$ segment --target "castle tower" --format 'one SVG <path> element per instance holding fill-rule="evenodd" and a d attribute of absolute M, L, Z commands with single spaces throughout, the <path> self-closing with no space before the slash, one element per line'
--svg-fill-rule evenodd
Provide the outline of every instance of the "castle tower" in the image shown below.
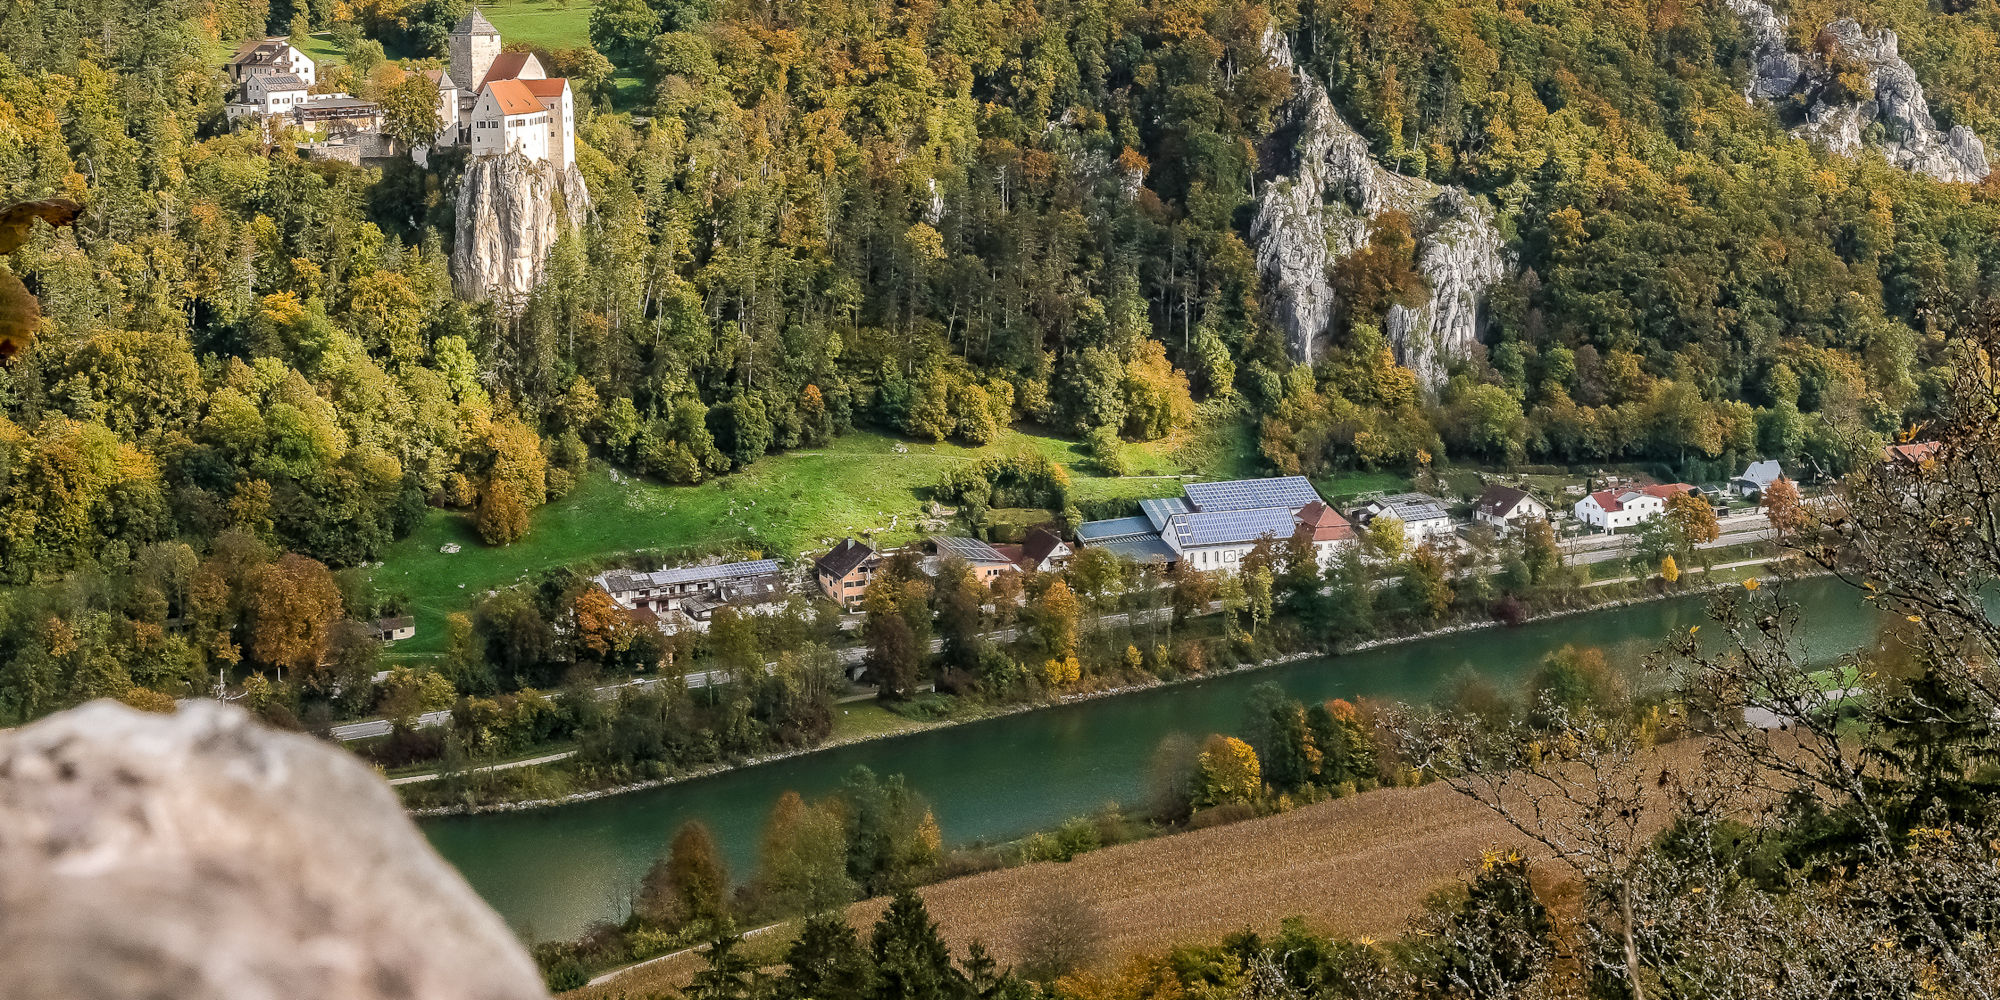
<path fill-rule="evenodd" d="M 460 89 L 476 95 L 492 64 L 502 51 L 502 40 L 499 32 L 479 11 L 475 5 L 454 28 L 449 37 L 450 76 Z"/>

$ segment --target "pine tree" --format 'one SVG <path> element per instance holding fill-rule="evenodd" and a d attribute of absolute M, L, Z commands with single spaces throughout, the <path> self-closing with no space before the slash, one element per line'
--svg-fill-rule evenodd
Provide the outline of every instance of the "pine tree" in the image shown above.
<path fill-rule="evenodd" d="M 962 1000 L 970 995 L 968 982 L 952 964 L 949 951 L 921 898 L 911 889 L 900 890 L 872 932 L 871 949 L 877 972 L 872 995 L 877 1000 Z"/>
<path fill-rule="evenodd" d="M 804 921 L 799 935 L 786 952 L 787 970 L 777 985 L 780 1000 L 859 1000 L 868 995 L 872 973 L 869 954 L 863 949 L 855 932 L 843 916 L 836 912 L 815 914 Z"/>
<path fill-rule="evenodd" d="M 753 994 L 755 984 L 754 965 L 737 951 L 742 937 L 732 930 L 726 931 L 714 940 L 704 954 L 708 965 L 693 976 L 686 994 L 688 1000 L 748 1000 Z"/>

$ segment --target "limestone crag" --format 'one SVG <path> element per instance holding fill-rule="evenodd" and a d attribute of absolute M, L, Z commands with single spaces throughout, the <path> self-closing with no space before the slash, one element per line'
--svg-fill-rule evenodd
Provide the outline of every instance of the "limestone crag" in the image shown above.
<path fill-rule="evenodd" d="M 1796 103 L 1804 112 L 1795 132 L 1836 153 L 1850 155 L 1872 145 L 1897 167 L 1945 182 L 1978 182 L 1991 171 L 1982 140 L 1963 125 L 1940 131 L 1913 68 L 1900 57 L 1897 35 L 1887 29 L 1870 34 L 1854 19 L 1838 19 L 1821 30 L 1827 52 L 1860 65 L 1871 97 L 1857 101 L 1833 85 L 1836 74 L 1830 60 L 1808 60 L 1789 50 L 1785 40 L 1786 19 L 1761 0 L 1728 0 L 1729 7 L 1742 21 L 1753 42 L 1751 77 L 1745 91 L 1746 99 Z"/>
<path fill-rule="evenodd" d="M 547 255 L 559 236 L 581 225 L 590 209 L 590 197 L 580 170 L 573 166 L 563 171 L 513 152 L 505 155 L 477 157 L 468 162 L 458 195 L 452 269 L 459 292 L 470 297 L 497 301 L 505 308 L 517 308 L 540 279 Z"/>
<path fill-rule="evenodd" d="M 173 716 L 144 714 L 112 702 L 96 702 L 0 736 L 0 996 L 73 1000 L 389 1000 L 536 1000 L 547 997 L 538 970 L 509 929 L 432 850 L 381 778 L 348 753 L 304 736 L 266 730 L 237 708 L 207 701 L 186 704 Z"/>
<path fill-rule="evenodd" d="M 1418 268 L 1431 291 L 1428 301 L 1416 310 L 1393 304 L 1385 319 L 1384 332 L 1396 351 L 1399 362 L 1417 374 L 1420 383 L 1434 388 L 1444 382 L 1448 361 L 1467 356 L 1478 339 L 1481 306 L 1485 291 L 1503 277 L 1502 242 L 1490 213 L 1462 189 L 1446 187 L 1431 202 L 1432 224 L 1419 249 Z"/>
<path fill-rule="evenodd" d="M 1265 38 L 1266 53 L 1280 68 L 1293 69 L 1293 93 L 1282 111 L 1271 162 L 1279 162 L 1281 172 L 1262 188 L 1250 232 L 1260 270 L 1270 290 L 1275 320 L 1286 331 L 1291 355 L 1308 363 L 1318 355 L 1338 304 L 1328 274 L 1330 266 L 1367 243 L 1370 220 L 1390 209 L 1409 213 L 1416 227 L 1418 265 L 1432 293 L 1420 308 L 1392 307 L 1384 328 L 1401 364 L 1412 369 L 1429 388 L 1440 386 L 1449 360 L 1465 356 L 1477 340 L 1484 292 L 1503 275 L 1502 244 L 1489 207 L 1463 190 L 1397 174 L 1375 163 L 1366 141 L 1339 115 L 1324 87 L 1307 74 L 1295 70 L 1287 43 L 1273 32 Z"/>

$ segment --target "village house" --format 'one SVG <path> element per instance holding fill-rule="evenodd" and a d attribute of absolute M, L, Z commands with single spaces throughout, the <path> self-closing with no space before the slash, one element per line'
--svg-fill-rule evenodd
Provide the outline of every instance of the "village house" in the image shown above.
<path fill-rule="evenodd" d="M 1391 518 L 1403 522 L 1407 544 L 1417 546 L 1434 537 L 1446 537 L 1455 534 L 1455 523 L 1442 501 L 1423 493 L 1411 492 L 1385 496 L 1369 501 L 1350 515 L 1353 522 L 1364 527 L 1381 518 Z"/>
<path fill-rule="evenodd" d="M 297 78 L 306 88 L 316 84 L 316 63 L 303 52 L 290 44 L 287 37 L 268 37 L 244 42 L 228 60 L 227 69 L 233 84 L 244 85 L 254 78 L 265 76 L 288 76 Z"/>
<path fill-rule="evenodd" d="M 815 578 L 822 592 L 848 612 L 859 611 L 868 587 L 881 563 L 881 557 L 871 546 L 852 538 L 844 539 L 830 551 L 814 561 Z"/>
<path fill-rule="evenodd" d="M 1297 516 L 1298 522 L 1311 530 L 1316 559 L 1322 571 L 1333 565 L 1341 548 L 1356 541 L 1357 533 L 1352 523 L 1323 501 L 1316 500 L 1300 509 Z"/>
<path fill-rule="evenodd" d="M 963 536 L 932 536 L 924 542 L 926 554 L 921 567 L 926 574 L 935 576 L 941 563 L 947 558 L 956 558 L 965 562 L 982 585 L 990 586 L 995 579 L 1004 573 L 1020 571 L 1014 560 L 982 540 Z"/>
<path fill-rule="evenodd" d="M 685 602 L 698 599 L 711 603 L 782 602 L 786 592 L 780 566 L 775 560 L 762 559 L 698 566 L 666 567 L 654 572 L 608 571 L 595 579 L 620 606 L 630 609 L 642 608 L 662 615 L 680 611 Z"/>
<path fill-rule="evenodd" d="M 1024 571 L 1039 572 L 1051 572 L 1059 570 L 1066 566 L 1073 555 L 1073 548 L 1057 534 L 1045 528 L 1036 527 L 1028 531 L 1021 542 L 1016 562 Z"/>
<path fill-rule="evenodd" d="M 394 642 L 412 638 L 416 633 L 415 617 L 407 615 L 375 619 L 368 627 L 372 636 L 382 642 Z"/>
<path fill-rule="evenodd" d="M 1289 540 L 1305 518 L 1313 530 L 1319 561 L 1330 562 L 1335 547 L 1353 539 L 1352 526 L 1326 505 L 1304 477 L 1188 484 L 1183 497 L 1141 500 L 1139 516 L 1089 522 L 1078 528 L 1078 545 L 1107 548 L 1132 561 L 1151 561 L 1209 571 L 1234 572 L 1261 541 L 1277 545 Z"/>
<path fill-rule="evenodd" d="M 1699 492 L 1686 483 L 1663 485 L 1622 487 L 1597 491 L 1588 495 L 1574 505 L 1573 512 L 1579 521 L 1608 533 L 1641 524 L 1664 514 L 1666 500 L 1673 495 Z"/>
<path fill-rule="evenodd" d="M 1731 488 L 1738 496 L 1745 497 L 1760 495 L 1774 482 L 1784 476 L 1780 463 L 1775 460 L 1761 460 L 1749 464 L 1744 472 L 1731 480 Z"/>
<path fill-rule="evenodd" d="M 1546 505 L 1525 490 L 1500 484 L 1492 484 L 1485 489 L 1474 505 L 1474 521 L 1490 524 L 1503 531 L 1518 527 L 1530 521 L 1548 521 L 1550 512 Z"/>

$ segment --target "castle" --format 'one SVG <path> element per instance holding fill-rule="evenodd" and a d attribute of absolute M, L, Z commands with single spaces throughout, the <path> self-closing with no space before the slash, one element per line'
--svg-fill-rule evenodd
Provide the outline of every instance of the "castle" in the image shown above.
<path fill-rule="evenodd" d="M 550 163 L 559 173 L 573 166 L 575 107 L 567 79 L 549 77 L 533 52 L 503 52 L 500 33 L 475 7 L 455 26 L 448 40 L 449 70 L 427 72 L 438 88 L 440 121 L 439 146 L 466 145 L 472 157 L 517 153 L 531 161 Z"/>

